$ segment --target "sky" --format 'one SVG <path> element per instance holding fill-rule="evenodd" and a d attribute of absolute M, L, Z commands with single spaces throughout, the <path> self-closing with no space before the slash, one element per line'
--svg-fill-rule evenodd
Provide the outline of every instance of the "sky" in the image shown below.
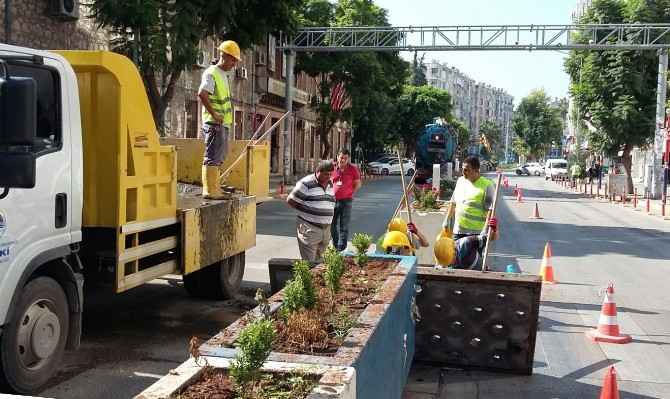
<path fill-rule="evenodd" d="M 532 24 L 571 24 L 571 14 L 578 0 L 375 0 L 375 4 L 388 10 L 389 23 L 394 26 L 477 25 Z M 503 89 L 513 96 L 516 105 L 535 88 L 544 88 L 550 97 L 567 97 L 569 78 L 562 68 L 567 52 L 549 51 L 470 51 L 468 52 L 427 52 L 424 61 L 435 59 L 455 67 L 473 79 Z M 405 59 L 411 60 L 413 54 L 406 52 L 402 54 Z"/>

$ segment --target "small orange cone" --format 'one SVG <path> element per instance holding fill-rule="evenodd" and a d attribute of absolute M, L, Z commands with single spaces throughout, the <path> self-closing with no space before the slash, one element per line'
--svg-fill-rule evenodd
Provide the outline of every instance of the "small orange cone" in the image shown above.
<path fill-rule="evenodd" d="M 603 386 L 599 399 L 620 399 L 616 378 L 616 369 L 612 365 L 607 372 L 604 379 Z"/>
<path fill-rule="evenodd" d="M 542 260 L 540 274 L 542 278 L 542 282 L 546 284 L 555 284 L 553 269 L 551 262 L 552 253 L 551 248 L 550 242 L 547 242 L 545 246 L 543 258 Z"/>
<path fill-rule="evenodd" d="M 614 301 L 614 291 L 613 284 L 610 283 L 606 291 L 597 328 L 587 331 L 586 334 L 589 338 L 596 342 L 603 342 L 621 344 L 629 343 L 633 339 L 628 335 L 620 334 L 619 326 L 617 321 L 617 317 L 616 305 Z"/>
<path fill-rule="evenodd" d="M 539 211 L 539 207 L 537 202 L 535 205 L 533 214 L 529 217 L 532 219 L 544 219 L 540 216 Z"/>
<path fill-rule="evenodd" d="M 522 192 L 521 188 L 518 188 L 517 191 L 517 202 L 519 203 L 523 203 Z"/>

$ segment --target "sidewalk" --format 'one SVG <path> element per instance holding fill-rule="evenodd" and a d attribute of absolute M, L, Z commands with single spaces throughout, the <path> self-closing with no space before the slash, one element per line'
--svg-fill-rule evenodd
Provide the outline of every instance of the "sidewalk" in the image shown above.
<path fill-rule="evenodd" d="M 643 195 L 638 195 L 636 199 L 634 195 L 624 197 L 618 196 L 613 197 L 607 191 L 604 183 L 599 192 L 596 182 L 590 183 L 580 183 L 577 188 L 570 188 L 568 182 L 560 181 L 554 182 L 566 191 L 583 194 L 585 198 L 593 199 L 600 202 L 616 204 L 634 211 L 645 213 L 650 216 L 655 218 L 659 221 L 670 221 L 670 206 L 666 203 L 664 209 L 662 200 L 651 199 L 647 200 Z"/>

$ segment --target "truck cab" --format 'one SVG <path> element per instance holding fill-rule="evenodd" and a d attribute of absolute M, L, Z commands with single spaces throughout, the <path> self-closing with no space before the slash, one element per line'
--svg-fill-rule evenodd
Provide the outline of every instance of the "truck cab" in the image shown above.
<path fill-rule="evenodd" d="M 100 51 L 70 51 L 48 52 L 0 44 L 0 223 L 0 391 L 7 389 L 21 393 L 36 393 L 57 370 L 65 349 L 76 349 L 80 343 L 84 281 L 88 288 L 124 292 L 165 274 L 181 274 L 189 294 L 209 298 L 231 297 L 239 288 L 243 275 L 245 250 L 255 245 L 255 197 L 239 193 L 224 201 L 205 201 L 198 194 L 177 194 L 179 162 L 176 146 L 161 144 L 140 74 L 131 61 L 121 55 Z"/>

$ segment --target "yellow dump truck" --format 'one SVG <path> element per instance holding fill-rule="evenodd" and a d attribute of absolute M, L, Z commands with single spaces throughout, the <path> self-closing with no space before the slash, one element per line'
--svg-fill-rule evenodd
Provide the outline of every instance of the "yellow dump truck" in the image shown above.
<path fill-rule="evenodd" d="M 83 285 L 120 293 L 166 274 L 181 274 L 189 294 L 210 298 L 227 298 L 238 290 L 244 273 L 245 251 L 255 245 L 256 221 L 256 203 L 254 195 L 235 194 L 231 200 L 205 201 L 197 194 L 178 193 L 178 175 L 188 176 L 197 150 L 182 160 L 177 147 L 199 148 L 185 141 L 177 145 L 161 145 L 142 80 L 134 64 L 124 57 L 113 53 L 73 51 L 46 52 L 0 44 L 0 212 L 0 384 L 22 393 L 36 392 L 47 382 L 59 366 L 64 349 L 76 349 L 80 342 L 83 301 Z M 266 148 L 259 146 L 257 154 L 250 146 L 248 159 L 240 163 L 236 175 L 242 175 L 256 159 L 267 159 Z M 247 193 L 255 179 L 246 174 Z"/>

